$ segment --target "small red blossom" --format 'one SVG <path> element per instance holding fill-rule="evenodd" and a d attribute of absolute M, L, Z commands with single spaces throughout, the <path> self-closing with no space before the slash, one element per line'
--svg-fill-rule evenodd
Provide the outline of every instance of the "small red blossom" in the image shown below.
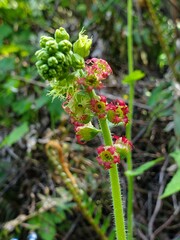
<path fill-rule="evenodd" d="M 71 122 L 74 126 L 75 130 L 76 130 L 77 127 L 84 126 L 84 124 L 77 121 L 76 121 L 72 116 L 70 120 Z"/>
<path fill-rule="evenodd" d="M 133 146 L 132 142 L 129 140 L 124 136 L 120 137 L 116 135 L 113 135 L 113 139 L 115 144 L 118 143 L 122 143 L 128 145 L 131 149 L 132 151 Z"/>
<path fill-rule="evenodd" d="M 122 123 L 126 124 L 125 125 L 128 123 L 128 118 L 127 116 L 128 112 L 128 108 L 124 101 L 120 100 L 116 100 L 108 104 L 106 108 L 107 112 L 107 117 L 109 121 L 115 124 Z"/>
<path fill-rule="evenodd" d="M 112 72 L 112 70 L 108 63 L 105 60 L 101 59 L 94 58 L 86 60 L 86 68 L 85 68 L 87 73 L 89 74 L 87 75 L 96 75 L 98 79 L 99 80 L 103 80 L 107 78 Z"/>
<path fill-rule="evenodd" d="M 106 115 L 106 105 L 107 107 L 106 97 L 104 96 L 100 96 L 98 100 L 98 98 L 92 98 L 90 103 L 91 105 L 91 110 L 100 118 L 104 118 Z"/>
<path fill-rule="evenodd" d="M 116 152 L 116 148 L 113 146 L 101 146 L 97 148 L 97 154 L 98 152 L 97 160 L 100 165 L 104 166 L 105 169 L 109 169 L 112 168 L 113 163 L 114 164 L 120 163 L 120 157 L 118 153 Z"/>
<path fill-rule="evenodd" d="M 107 79 L 107 78 L 112 72 L 112 70 L 108 63 L 104 60 L 103 59 L 91 58 L 93 59 L 88 59 L 86 62 L 85 70 L 86 74 L 86 76 L 78 79 L 77 81 L 80 85 L 81 84 L 86 87 L 87 91 L 91 91 L 94 89 L 100 89 L 104 87 L 102 83 L 102 80 Z"/>

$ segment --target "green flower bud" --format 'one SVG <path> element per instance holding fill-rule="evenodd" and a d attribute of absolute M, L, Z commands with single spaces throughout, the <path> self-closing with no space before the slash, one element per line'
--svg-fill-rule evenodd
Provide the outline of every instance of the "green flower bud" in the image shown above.
<path fill-rule="evenodd" d="M 47 60 L 49 56 L 46 50 L 45 49 L 41 49 L 41 50 L 36 51 L 35 55 L 37 56 L 37 59 L 46 61 Z"/>
<path fill-rule="evenodd" d="M 73 67 L 77 69 L 81 69 L 85 68 L 85 66 L 84 57 L 83 59 L 80 55 L 76 54 L 73 54 L 72 57 L 72 63 Z"/>
<path fill-rule="evenodd" d="M 55 40 L 53 39 L 54 40 L 50 40 L 46 42 L 46 48 L 49 53 L 53 54 L 57 52 L 58 48 L 58 46 Z"/>
<path fill-rule="evenodd" d="M 39 69 L 39 70 L 43 72 L 47 72 L 49 68 L 47 64 L 44 64 L 40 66 Z"/>
<path fill-rule="evenodd" d="M 57 74 L 62 74 L 62 66 L 58 65 L 56 67 Z"/>
<path fill-rule="evenodd" d="M 41 76 L 45 79 L 47 79 L 48 75 L 48 72 L 49 68 L 47 64 L 42 64 L 44 65 L 40 65 L 38 68 L 38 71 Z"/>
<path fill-rule="evenodd" d="M 51 37 L 45 36 L 41 36 L 40 41 L 40 46 L 43 48 L 47 47 L 46 46 L 47 41 L 51 40 L 55 40 Z"/>
<path fill-rule="evenodd" d="M 68 67 L 72 65 L 72 59 L 70 54 L 66 54 L 65 56 L 65 60 L 63 64 L 64 67 Z"/>
<path fill-rule="evenodd" d="M 58 64 L 58 60 L 54 57 L 50 57 L 48 60 L 48 64 L 49 66 L 53 66 Z"/>
<path fill-rule="evenodd" d="M 55 31 L 55 39 L 57 43 L 63 40 L 69 40 L 69 35 L 63 27 L 61 27 Z"/>
<path fill-rule="evenodd" d="M 55 78 L 57 74 L 56 70 L 54 69 L 49 69 L 49 72 L 48 73 L 50 78 L 49 81 L 51 78 Z"/>
<path fill-rule="evenodd" d="M 62 40 L 62 41 L 58 43 L 58 47 L 59 51 L 64 52 L 62 53 L 67 53 L 72 49 L 72 45 L 70 41 L 66 40 Z"/>
<path fill-rule="evenodd" d="M 39 68 L 40 68 L 40 66 L 44 64 L 44 61 L 40 60 L 36 62 L 36 67 Z"/>
<path fill-rule="evenodd" d="M 80 55 L 80 56 L 84 58 L 88 56 L 90 52 L 90 49 L 92 44 L 92 40 L 90 37 L 89 39 L 87 35 L 84 35 L 84 30 L 82 30 L 79 34 L 79 38 L 73 45 L 73 49 L 74 53 L 76 53 Z"/>
<path fill-rule="evenodd" d="M 65 55 L 63 53 L 59 52 L 58 51 L 55 55 L 55 56 L 59 63 L 63 63 L 65 60 Z"/>

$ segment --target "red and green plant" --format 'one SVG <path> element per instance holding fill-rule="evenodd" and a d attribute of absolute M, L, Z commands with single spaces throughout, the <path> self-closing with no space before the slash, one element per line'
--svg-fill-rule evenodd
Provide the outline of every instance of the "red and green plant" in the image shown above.
<path fill-rule="evenodd" d="M 36 55 L 38 60 L 36 64 L 40 75 L 45 79 L 49 80 L 52 89 L 49 94 L 54 97 L 58 97 L 64 100 L 63 107 L 65 111 L 69 114 L 71 121 L 75 128 L 76 136 L 79 143 L 84 143 L 94 138 L 97 134 L 102 133 L 104 144 L 97 148 L 97 161 L 104 169 L 109 170 L 111 186 L 117 239 L 125 240 L 126 238 L 125 225 L 121 192 L 120 179 L 118 173 L 117 165 L 121 160 L 125 158 L 132 148 L 131 142 L 124 136 L 112 136 L 109 126 L 109 122 L 115 125 L 120 124 L 126 126 L 128 123 L 128 108 L 124 101 L 118 99 L 112 102 L 108 103 L 105 96 L 99 95 L 98 91 L 104 87 L 104 82 L 112 73 L 112 69 L 106 61 L 102 59 L 95 58 L 84 60 L 89 55 L 92 42 L 92 39 L 85 35 L 83 29 L 79 34 L 79 39 L 73 44 L 71 43 L 69 35 L 64 28 L 62 28 L 56 30 L 54 37 L 50 37 L 42 36 L 40 40 L 41 49 L 36 52 Z M 99 129 L 93 126 L 93 119 L 97 117 L 99 124 Z"/>

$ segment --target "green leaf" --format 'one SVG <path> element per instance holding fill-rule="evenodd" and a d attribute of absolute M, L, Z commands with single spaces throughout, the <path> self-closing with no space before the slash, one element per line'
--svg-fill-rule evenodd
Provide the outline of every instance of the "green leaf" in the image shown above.
<path fill-rule="evenodd" d="M 176 100 L 174 107 L 174 129 L 177 139 L 179 139 L 180 141 L 180 123 L 179 125 L 180 121 L 180 100 L 178 100 L 180 99 Z M 180 144 L 179 142 L 179 146 L 180 148 Z"/>
<path fill-rule="evenodd" d="M 179 169 L 180 167 L 180 150 L 177 150 L 171 153 L 170 154 L 171 158 L 172 156 L 176 162 L 178 166 Z"/>
<path fill-rule="evenodd" d="M 10 35 L 13 31 L 13 30 L 10 26 L 6 24 L 2 24 L 0 27 L 0 33 L 1 31 L 0 38 L 0 42 L 2 42 L 2 40 Z"/>
<path fill-rule="evenodd" d="M 153 90 L 150 97 L 149 96 L 148 103 L 147 101 L 148 106 L 152 107 L 155 106 L 156 108 L 157 104 L 158 103 L 163 103 L 162 108 L 161 106 L 161 110 L 167 101 L 168 103 L 170 98 L 171 100 L 172 94 L 172 87 L 169 83 L 163 82 Z M 159 107 L 159 104 L 158 105 Z"/>
<path fill-rule="evenodd" d="M 11 57 L 7 57 L 0 60 L 0 74 L 2 74 L 2 75 L 9 71 L 14 70 L 15 66 L 15 58 Z"/>
<path fill-rule="evenodd" d="M 161 197 L 161 199 L 169 196 L 175 193 L 180 191 L 180 170 L 179 168 L 171 180 L 167 185 L 164 192 L 161 196 L 160 199 Z"/>
<path fill-rule="evenodd" d="M 46 104 L 50 101 L 50 98 L 45 95 L 42 95 L 41 97 L 35 100 L 35 109 L 37 110 L 44 106 Z"/>
<path fill-rule="evenodd" d="M 129 84 L 133 83 L 143 78 L 145 75 L 143 72 L 139 70 L 136 70 L 134 71 L 130 74 L 126 76 L 125 77 L 122 81 L 122 83 Z"/>
<path fill-rule="evenodd" d="M 102 208 L 98 208 L 96 214 L 95 212 L 96 216 L 95 214 L 94 222 L 98 225 L 100 222 L 100 220 L 102 216 Z"/>
<path fill-rule="evenodd" d="M 56 227 L 54 223 L 50 222 L 44 222 L 46 221 L 42 222 L 40 229 L 38 230 L 40 237 L 44 240 L 54 240 L 55 238 L 54 239 L 56 232 Z"/>
<path fill-rule="evenodd" d="M 109 235 L 108 238 L 108 240 L 115 240 L 115 238 L 116 234 L 115 229 L 112 229 L 112 230 Z"/>
<path fill-rule="evenodd" d="M 109 215 L 108 217 L 106 217 L 104 221 L 103 222 L 103 223 L 101 227 L 102 232 L 105 233 L 106 233 L 108 228 L 110 225 L 111 219 Z"/>
<path fill-rule="evenodd" d="M 138 176 L 142 174 L 146 171 L 152 167 L 156 164 L 163 160 L 164 158 L 162 157 L 160 157 L 156 159 L 148 162 L 135 169 L 131 171 L 126 171 L 126 176 L 134 176 L 132 177 Z"/>
<path fill-rule="evenodd" d="M 39 216 L 40 215 L 36 216 L 28 220 L 28 229 L 35 230 L 39 229 L 41 224 L 41 220 Z"/>
<path fill-rule="evenodd" d="M 17 127 L 7 136 L 5 138 L 1 144 L 0 143 L 0 147 L 2 147 L 6 145 L 10 146 L 20 140 L 29 130 L 28 123 L 26 122 L 24 122 L 21 126 Z"/>
<path fill-rule="evenodd" d="M 22 99 L 18 101 L 17 101 L 12 105 L 14 112 L 15 112 L 20 115 L 25 113 L 30 110 L 32 105 L 32 101 L 29 99 Z"/>

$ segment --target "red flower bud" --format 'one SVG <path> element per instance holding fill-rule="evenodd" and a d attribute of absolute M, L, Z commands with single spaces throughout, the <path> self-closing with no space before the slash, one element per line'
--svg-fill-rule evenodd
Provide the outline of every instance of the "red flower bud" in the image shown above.
<path fill-rule="evenodd" d="M 132 141 L 129 141 L 126 137 L 122 136 L 123 137 L 113 136 L 114 142 L 114 146 L 117 152 L 120 154 L 121 158 L 122 159 L 126 157 L 128 153 L 129 152 L 131 151 L 133 146 L 131 142 Z"/>

